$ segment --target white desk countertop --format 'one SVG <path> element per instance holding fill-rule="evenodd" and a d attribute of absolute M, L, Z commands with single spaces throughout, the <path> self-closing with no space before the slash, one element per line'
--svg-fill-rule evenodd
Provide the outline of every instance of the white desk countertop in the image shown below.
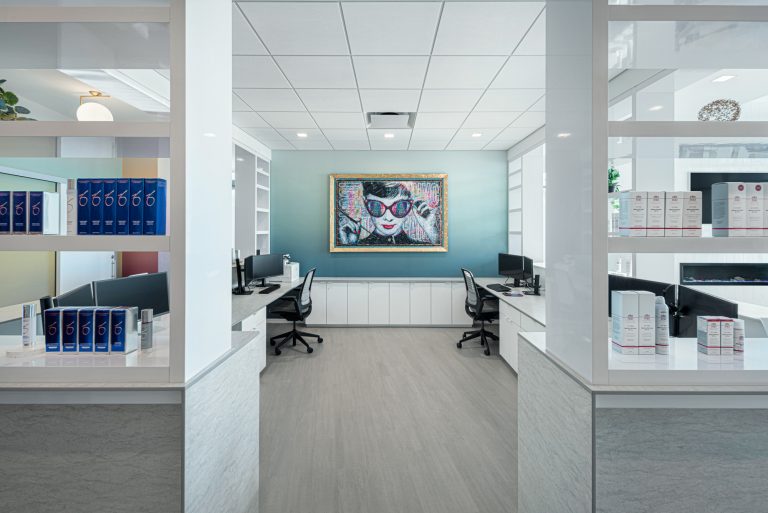
<path fill-rule="evenodd" d="M 505 303 L 511 306 L 534 320 L 540 324 L 546 327 L 546 302 L 544 296 L 531 296 L 527 295 L 520 297 L 505 296 L 501 293 L 488 288 L 488 284 L 503 283 L 504 278 L 476 278 L 476 283 L 481 287 L 488 291 Z M 512 286 L 513 290 L 525 290 L 521 288 L 515 289 Z"/>
<path fill-rule="evenodd" d="M 267 294 L 259 294 L 259 288 L 255 288 L 253 294 L 247 295 L 232 295 L 232 326 L 234 326 L 260 310 L 266 307 L 291 290 L 299 286 L 303 282 L 303 278 L 290 283 L 284 282 L 277 282 L 274 284 L 279 284 L 280 288 Z"/>

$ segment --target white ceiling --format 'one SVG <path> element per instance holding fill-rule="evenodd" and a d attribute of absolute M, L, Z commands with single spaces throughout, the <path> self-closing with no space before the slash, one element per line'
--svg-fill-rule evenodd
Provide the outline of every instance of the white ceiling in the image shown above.
<path fill-rule="evenodd" d="M 545 35 L 543 2 L 496 1 L 486 2 L 397 1 L 367 2 L 238 1 L 233 3 L 233 123 L 273 149 L 397 150 L 506 150 L 544 124 L 544 57 Z M 418 112 L 414 130 L 366 130 L 365 112 Z"/>

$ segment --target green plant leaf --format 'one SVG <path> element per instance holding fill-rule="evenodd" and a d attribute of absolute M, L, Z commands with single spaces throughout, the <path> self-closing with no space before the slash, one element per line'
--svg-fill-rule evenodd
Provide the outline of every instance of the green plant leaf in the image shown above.
<path fill-rule="evenodd" d="M 13 93 L 9 91 L 5 92 L 5 97 L 6 103 L 12 106 L 17 104 L 18 102 L 18 97 Z"/>
<path fill-rule="evenodd" d="M 0 84 L 2 84 L 6 82 L 6 79 L 0 79 Z"/>
<path fill-rule="evenodd" d="M 15 110 L 18 114 L 30 114 L 31 112 L 30 110 L 22 106 L 17 106 L 16 105 Z"/>

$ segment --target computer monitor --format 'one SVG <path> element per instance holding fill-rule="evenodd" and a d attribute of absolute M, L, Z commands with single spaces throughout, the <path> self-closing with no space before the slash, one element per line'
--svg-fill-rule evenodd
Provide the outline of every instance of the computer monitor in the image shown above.
<path fill-rule="evenodd" d="M 94 306 L 96 305 L 90 282 L 53 298 L 53 306 L 58 307 Z"/>
<path fill-rule="evenodd" d="M 522 278 L 522 274 L 524 273 L 524 257 L 521 255 L 516 255 L 500 253 L 498 255 L 498 271 L 499 275 L 512 278 Z"/>
<path fill-rule="evenodd" d="M 697 338 L 697 316 L 713 316 L 733 318 L 738 318 L 738 304 L 701 292 L 685 286 L 678 286 L 677 298 L 678 316 L 673 316 L 673 320 L 676 325 L 677 329 L 672 332 L 678 337 Z"/>
<path fill-rule="evenodd" d="M 141 310 L 151 308 L 155 316 L 169 312 L 169 304 L 168 281 L 167 272 L 143 274 L 122 278 L 98 281 L 93 282 L 93 287 L 96 306 L 136 306 Z"/>
<path fill-rule="evenodd" d="M 665 298 L 666 305 L 674 306 L 676 302 L 676 286 L 673 284 L 611 274 L 609 274 L 608 309 L 608 315 L 611 316 L 611 294 L 614 290 L 618 291 L 635 290 L 652 292 L 657 296 L 661 296 Z"/>
<path fill-rule="evenodd" d="M 529 279 L 533 278 L 534 274 L 533 269 L 533 259 L 523 256 L 523 275 L 522 279 Z"/>
<path fill-rule="evenodd" d="M 283 262 L 283 258 L 282 254 L 267 254 L 265 255 L 252 255 L 246 258 L 245 263 L 245 284 L 247 285 L 256 280 L 262 280 L 258 286 L 265 286 L 265 279 L 272 277 L 284 275 Z"/>

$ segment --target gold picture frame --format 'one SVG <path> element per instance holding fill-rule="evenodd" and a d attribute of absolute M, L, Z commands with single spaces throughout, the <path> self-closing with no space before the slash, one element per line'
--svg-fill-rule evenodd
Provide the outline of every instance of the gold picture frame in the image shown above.
<path fill-rule="evenodd" d="M 329 252 L 448 252 L 448 188 L 447 173 L 385 173 L 367 174 L 366 173 L 329 174 Z M 383 212 L 374 216 L 371 212 L 371 206 Z M 388 220 L 392 225 L 383 224 Z"/>

